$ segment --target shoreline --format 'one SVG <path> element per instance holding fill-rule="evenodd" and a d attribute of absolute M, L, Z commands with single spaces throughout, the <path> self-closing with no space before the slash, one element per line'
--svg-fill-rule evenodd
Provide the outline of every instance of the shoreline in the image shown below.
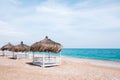
<path fill-rule="evenodd" d="M 62 56 L 62 60 L 64 60 L 80 63 L 78 62 L 82 62 L 85 63 L 83 62 L 89 63 L 93 65 L 102 66 L 107 67 L 111 67 L 120 68 L 120 61 L 114 61 L 104 60 L 90 59 L 86 58 L 88 59 L 84 58 L 73 58 L 75 57 Z"/>
<path fill-rule="evenodd" d="M 82 58 L 78 57 L 74 57 L 68 56 L 62 56 L 65 57 L 74 58 L 72 59 L 76 58 L 74 59 L 81 59 L 92 60 L 105 61 L 118 62 L 120 62 L 120 60 L 112 60 L 102 59 L 90 58 L 84 58 L 80 57 Z"/>

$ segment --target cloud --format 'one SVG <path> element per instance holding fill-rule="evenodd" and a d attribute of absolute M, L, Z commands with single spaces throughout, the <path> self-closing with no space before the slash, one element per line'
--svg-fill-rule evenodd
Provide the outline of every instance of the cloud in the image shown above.
<path fill-rule="evenodd" d="M 119 5 L 116 5 L 116 3 L 111 5 L 112 4 L 106 5 L 100 5 L 96 7 L 97 6 L 92 4 L 96 4 L 89 1 L 81 2 L 75 4 L 71 6 L 70 6 L 66 4 L 59 3 L 53 0 L 52 2 L 48 1 L 46 1 L 42 3 L 41 4 L 36 6 L 35 10 L 37 10 L 32 14 L 30 14 L 26 16 L 22 17 L 17 17 L 17 19 L 13 19 L 13 23 L 14 22 L 18 24 L 23 26 L 26 25 L 26 26 L 28 25 L 32 27 L 35 26 L 37 27 L 38 26 L 40 27 L 41 25 L 41 30 L 46 30 L 47 28 L 47 31 L 51 29 L 56 29 L 53 31 L 58 30 L 56 31 L 60 30 L 64 32 L 66 32 L 66 29 L 69 32 L 74 32 L 78 31 L 78 32 L 82 30 L 85 31 L 109 31 L 109 29 L 111 29 L 115 30 L 116 28 L 119 29 L 119 22 L 120 20 L 118 16 L 117 18 L 117 13 L 119 13 L 119 11 L 118 11 L 120 7 Z M 92 7 L 89 8 L 89 6 L 93 6 Z M 26 11 L 28 10 L 23 10 Z"/>
<path fill-rule="evenodd" d="M 31 11 L 27 9 L 23 9 L 23 11 L 27 11 L 23 14 L 29 14 L 27 15 L 13 18 L 12 23 L 15 23 L 23 26 L 27 24 L 27 25 L 34 26 L 40 25 L 45 26 L 41 29 L 48 27 L 56 27 L 60 29 L 62 27 L 75 30 L 77 28 L 79 29 L 77 30 L 84 29 L 84 30 L 91 29 L 98 29 L 96 30 L 102 29 L 102 30 L 110 28 L 119 28 L 119 20 L 120 22 L 119 15 L 117 18 L 117 16 L 120 12 L 118 11 L 120 8 L 120 6 L 118 5 L 108 4 L 110 5 L 97 6 L 97 8 L 93 8 L 95 7 L 93 6 L 89 8 L 88 4 L 89 5 L 96 4 L 89 1 L 86 1 L 77 3 L 72 6 L 70 6 L 66 4 L 58 3 L 59 2 L 52 0 L 54 1 L 46 1 L 42 3 L 41 4 L 36 6 L 35 9 L 34 13 L 31 14 L 31 13 L 33 10 L 32 8 Z M 87 7 L 84 7 L 85 6 Z"/>
<path fill-rule="evenodd" d="M 64 5 L 61 5 L 57 3 L 52 4 L 54 3 L 50 4 L 49 2 L 45 2 L 47 3 L 41 4 L 41 5 L 36 7 L 37 12 L 42 13 L 54 14 L 63 15 L 67 15 L 71 13 L 72 12 L 69 8 Z"/>
<path fill-rule="evenodd" d="M 117 15 L 120 13 L 119 8 L 120 10 L 120 6 L 118 5 L 113 4 L 111 5 L 112 4 L 107 5 L 103 5 L 98 7 L 86 8 L 86 7 L 81 9 L 81 8 L 78 7 L 78 2 L 77 5 L 73 5 L 76 6 L 73 8 L 76 8 L 72 10 L 74 10 L 73 12 L 75 13 L 71 16 L 75 16 L 70 19 L 74 21 L 75 22 L 73 22 L 75 26 L 74 29 L 77 28 L 77 30 L 84 30 L 82 29 L 91 31 L 95 30 L 94 31 L 96 30 L 97 31 L 104 31 L 104 29 L 107 33 L 107 29 L 109 32 L 109 29 L 114 29 L 112 30 L 117 29 L 119 29 L 120 31 L 120 29 L 119 25 L 120 27 L 119 21 L 120 23 L 120 16 Z M 75 7 L 77 6 L 78 8 Z M 80 4 L 82 4 L 81 2 Z M 88 5 L 88 2 L 87 3 Z"/>
<path fill-rule="evenodd" d="M 8 0 L 8 2 L 10 2 L 12 4 L 18 4 L 22 3 L 18 0 Z"/>
<path fill-rule="evenodd" d="M 10 37 L 15 36 L 16 36 L 20 35 L 18 36 L 23 35 L 25 34 L 23 32 L 19 32 L 19 31 L 12 27 L 10 27 L 12 26 L 7 23 L 3 21 L 0 21 L 0 35 L 5 36 L 12 36 Z"/>
<path fill-rule="evenodd" d="M 71 0 L 72 4 L 68 1 L 60 0 L 46 0 L 33 5 L 29 1 L 29 4 L 23 1 L 17 0 L 9 0 L 11 1 L 7 1 L 11 4 L 6 7 L 3 5 L 0 9 L 2 9 L 1 16 L 0 14 L 1 18 L 0 26 L 2 26 L 0 31 L 1 35 L 11 35 L 15 36 L 17 33 L 20 37 L 24 35 L 26 38 L 26 40 L 37 40 L 47 35 L 52 37 L 52 38 L 57 40 L 61 42 L 67 47 L 80 47 L 81 45 L 85 47 L 86 46 L 92 46 L 94 43 L 93 47 L 95 46 L 99 47 L 100 46 L 104 46 L 108 47 L 114 45 L 114 46 L 118 44 L 120 40 L 116 38 L 120 37 L 119 35 L 118 35 L 120 31 L 120 15 L 119 17 L 120 11 L 119 12 L 120 8 L 119 2 L 104 0 L 96 2 L 95 0 L 88 1 L 88 0 L 81 1 L 77 0 L 73 1 Z M 8 13 L 9 11 L 9 14 L 5 14 Z"/>

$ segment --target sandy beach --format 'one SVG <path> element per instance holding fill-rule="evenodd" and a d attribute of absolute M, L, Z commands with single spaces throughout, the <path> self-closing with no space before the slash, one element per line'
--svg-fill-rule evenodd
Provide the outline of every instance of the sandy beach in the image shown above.
<path fill-rule="evenodd" d="M 3 57 L 1 53 L 0 54 L 0 80 L 120 80 L 120 62 L 106 61 L 97 60 L 87 59 L 80 59 L 74 58 L 62 57 L 62 64 L 59 66 L 50 67 L 44 68 L 37 66 L 31 64 L 32 60 L 31 58 L 26 60 L 18 60 L 10 59 L 10 57 Z"/>

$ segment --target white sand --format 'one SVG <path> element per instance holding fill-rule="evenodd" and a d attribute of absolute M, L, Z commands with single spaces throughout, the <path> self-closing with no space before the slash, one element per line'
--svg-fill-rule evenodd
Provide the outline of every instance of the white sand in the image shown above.
<path fill-rule="evenodd" d="M 120 80 L 120 64 L 119 62 L 105 61 L 98 60 L 82 59 L 70 58 L 66 57 L 62 57 L 62 64 L 59 66 L 44 68 L 37 66 L 36 66 L 28 64 L 32 62 L 32 59 L 24 60 L 18 60 L 10 59 L 10 57 L 6 57 L 0 56 L 0 80 Z"/>

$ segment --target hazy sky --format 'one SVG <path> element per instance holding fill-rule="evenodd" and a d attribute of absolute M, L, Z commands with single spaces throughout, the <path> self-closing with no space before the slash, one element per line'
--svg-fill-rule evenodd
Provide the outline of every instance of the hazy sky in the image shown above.
<path fill-rule="evenodd" d="M 120 0 L 0 0 L 0 46 L 2 46 L 7 43 L 10 42 L 13 44 L 18 44 L 21 42 L 19 41 L 24 41 L 25 44 L 29 44 L 30 45 L 35 42 L 38 41 L 43 40 L 46 35 L 53 40 L 60 43 L 65 47 L 70 47 L 91 48 L 103 48 L 101 47 L 108 48 L 120 48 Z"/>

